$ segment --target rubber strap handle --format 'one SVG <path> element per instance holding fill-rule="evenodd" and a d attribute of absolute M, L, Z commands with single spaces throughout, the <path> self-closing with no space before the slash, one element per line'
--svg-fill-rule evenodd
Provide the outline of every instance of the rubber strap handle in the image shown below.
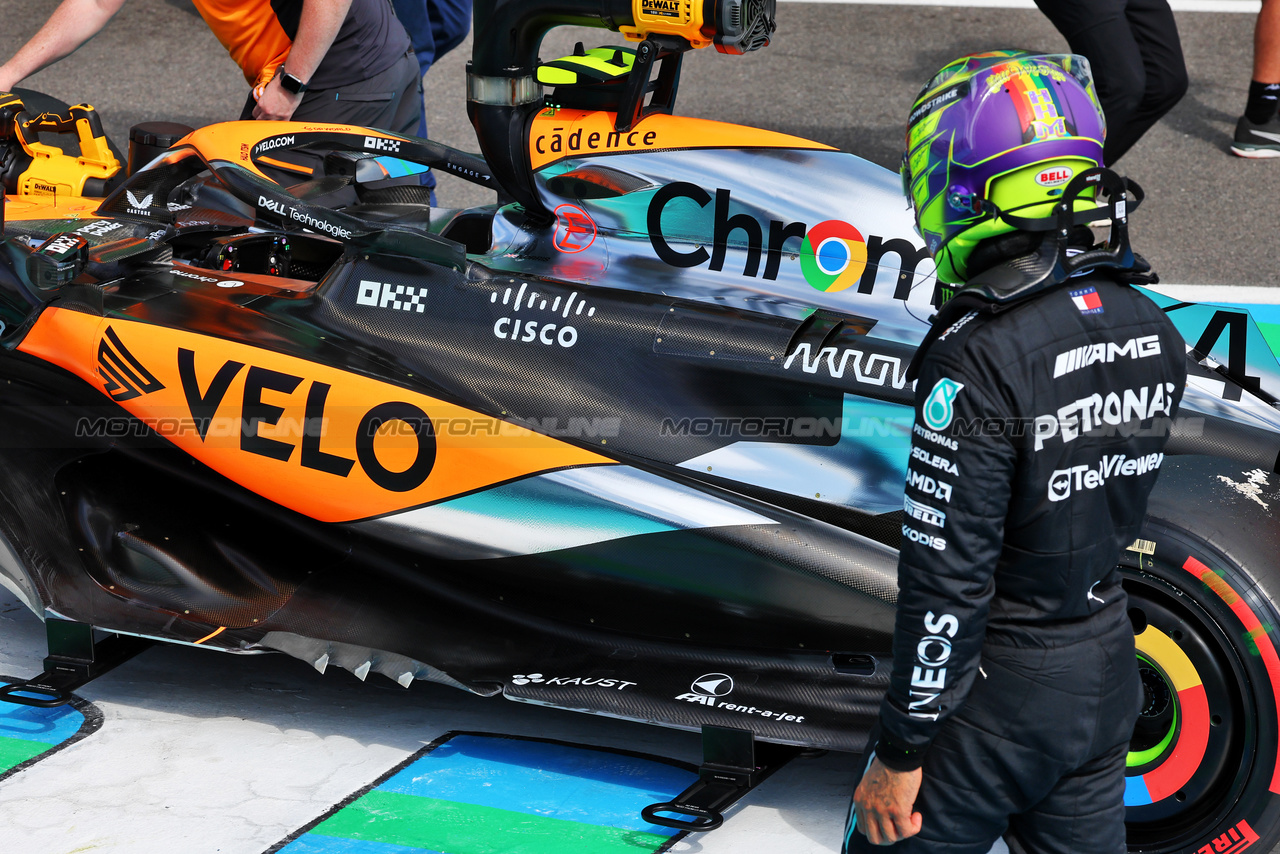
<path fill-rule="evenodd" d="M 723 816 L 717 811 L 669 802 L 665 803 L 653 804 L 643 807 L 641 815 L 649 823 L 660 826 L 694 832 L 708 832 L 723 825 Z M 689 816 L 694 820 L 687 821 L 659 815 L 660 811 Z"/>
<path fill-rule="evenodd" d="M 68 693 L 59 689 L 32 686 L 26 681 L 0 686 L 0 702 L 5 702 L 40 708 L 53 708 L 69 704 L 73 697 Z M 40 695 L 39 697 L 30 697 L 15 693 L 20 691 Z"/>

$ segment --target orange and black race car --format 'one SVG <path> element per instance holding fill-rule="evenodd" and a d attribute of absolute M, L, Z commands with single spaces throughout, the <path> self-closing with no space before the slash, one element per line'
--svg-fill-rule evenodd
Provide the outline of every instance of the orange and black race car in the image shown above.
<path fill-rule="evenodd" d="M 0 99 L 6 202 L 0 256 L 0 580 L 48 623 L 51 651 L 46 674 L 6 691 L 13 702 L 51 703 L 153 640 L 235 653 L 273 651 L 402 683 L 425 678 L 486 695 L 707 732 L 769 744 L 860 751 L 886 686 L 914 397 L 905 372 L 932 314 L 933 266 L 904 208 L 897 176 L 845 152 L 784 134 L 672 115 L 683 51 L 711 44 L 730 54 L 764 46 L 772 29 L 772 2 L 651 3 L 487 2 L 467 86 L 482 156 L 382 131 L 347 126 L 252 122 L 203 127 L 118 166 L 88 107 L 38 117 L 17 98 Z M 1152 292 L 1187 337 L 1192 377 L 1183 402 L 1201 429 L 1170 444 L 1144 535 L 1123 558 L 1148 701 L 1130 759 L 1129 819 L 1135 851 L 1188 851 L 1280 836 L 1280 624 L 1276 462 L 1280 447 L 1280 363 L 1246 310 L 1179 303 Z M 501 204 L 462 211 L 430 207 L 417 176 L 433 167 L 497 190 Z M 536 47 L 550 25 L 611 25 L 631 41 L 539 64 Z M 679 807 L 714 825 L 715 786 Z M 78 134 L 72 154 L 41 148 L 40 131 Z M 749 752 L 735 756 L 742 786 L 760 778 Z M 945 486 L 944 468 L 912 470 Z"/>

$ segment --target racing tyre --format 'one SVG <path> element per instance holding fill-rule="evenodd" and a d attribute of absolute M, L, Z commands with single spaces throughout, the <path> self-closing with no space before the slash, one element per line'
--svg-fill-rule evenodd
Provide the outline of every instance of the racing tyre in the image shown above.
<path fill-rule="evenodd" d="M 1169 458 L 1152 501 L 1144 534 L 1123 561 L 1143 690 L 1143 704 L 1128 760 L 1125 801 L 1130 852 L 1184 852 L 1188 854 L 1239 854 L 1247 849 L 1266 854 L 1280 837 L 1280 634 L 1280 526 L 1269 510 L 1280 497 L 1280 477 L 1205 457 Z"/>

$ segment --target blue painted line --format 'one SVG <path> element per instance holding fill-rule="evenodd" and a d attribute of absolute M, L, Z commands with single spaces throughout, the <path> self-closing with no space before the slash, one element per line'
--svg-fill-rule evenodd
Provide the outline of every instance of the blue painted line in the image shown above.
<path fill-rule="evenodd" d="M 1153 802 L 1146 785 L 1144 776 L 1130 776 L 1125 779 L 1125 787 L 1124 802 L 1125 806 L 1139 806 L 1148 805 Z"/>
<path fill-rule="evenodd" d="M 592 537 L 592 542 L 677 530 L 677 526 L 669 522 L 646 516 L 635 510 L 619 506 L 613 502 L 567 488 L 544 477 L 533 477 L 443 502 L 436 506 L 473 515 L 477 519 L 494 519 L 518 521 L 540 526 L 561 526 L 574 531 L 586 529 L 596 532 Z"/>
<path fill-rule="evenodd" d="M 385 156 L 381 156 L 374 159 L 387 170 L 389 177 L 404 177 L 428 172 L 430 167 L 413 162 Z"/>
<path fill-rule="evenodd" d="M 0 704 L 0 736 L 40 742 L 52 745 L 61 744 L 75 735 L 84 723 L 84 714 L 68 705 L 47 709 L 6 704 Z"/>
<path fill-rule="evenodd" d="M 440 799 L 591 824 L 670 835 L 675 831 L 650 825 L 639 816 L 643 806 L 669 800 L 696 780 L 696 774 L 681 768 L 634 757 L 543 742 L 458 735 L 378 786 L 379 790 Z"/>
<path fill-rule="evenodd" d="M 418 848 L 371 841 L 326 836 L 309 833 L 301 836 L 279 850 L 277 854 L 441 854 L 441 853 Z"/>
<path fill-rule="evenodd" d="M 1280 324 L 1280 305 L 1266 304 L 1232 304 L 1247 309 L 1256 321 L 1264 323 Z"/>

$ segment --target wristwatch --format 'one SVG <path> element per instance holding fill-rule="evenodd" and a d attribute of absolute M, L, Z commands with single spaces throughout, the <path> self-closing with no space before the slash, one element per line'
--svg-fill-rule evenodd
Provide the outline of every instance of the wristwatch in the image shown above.
<path fill-rule="evenodd" d="M 282 66 L 279 70 L 279 76 L 281 85 L 283 89 L 295 95 L 304 93 L 308 88 L 308 85 L 299 78 L 286 71 Z"/>

